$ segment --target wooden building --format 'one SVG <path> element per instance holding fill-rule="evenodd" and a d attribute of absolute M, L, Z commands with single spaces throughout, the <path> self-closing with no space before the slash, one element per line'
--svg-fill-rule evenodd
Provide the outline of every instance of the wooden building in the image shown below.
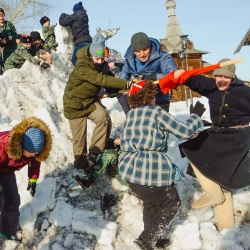
<path fill-rule="evenodd" d="M 195 49 L 194 45 L 187 37 L 185 45 L 183 42 L 183 39 L 180 37 L 185 37 L 182 32 L 177 20 L 175 13 L 175 9 L 176 5 L 175 0 L 167 0 L 165 4 L 168 12 L 168 22 L 167 26 L 166 35 L 164 39 L 160 39 L 162 49 L 170 54 L 173 58 L 179 70 L 180 69 L 194 69 L 203 67 L 209 65 L 202 60 L 202 56 L 208 52 L 200 50 Z M 172 99 L 178 101 L 182 101 L 186 99 L 185 92 L 186 92 L 188 100 L 190 97 L 190 91 L 193 97 L 200 96 L 198 93 L 192 91 L 192 93 L 188 87 L 181 85 L 175 89 L 171 90 L 171 95 Z M 213 77 L 211 72 L 206 73 L 208 74 L 203 74 L 209 77 Z"/>

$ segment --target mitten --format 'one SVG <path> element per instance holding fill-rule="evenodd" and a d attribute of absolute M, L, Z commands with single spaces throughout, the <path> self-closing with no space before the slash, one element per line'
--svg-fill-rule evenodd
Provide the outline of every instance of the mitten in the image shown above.
<path fill-rule="evenodd" d="M 30 193 L 33 197 L 35 195 L 36 191 L 36 185 L 37 179 L 29 179 L 27 189 L 27 191 L 30 191 Z"/>

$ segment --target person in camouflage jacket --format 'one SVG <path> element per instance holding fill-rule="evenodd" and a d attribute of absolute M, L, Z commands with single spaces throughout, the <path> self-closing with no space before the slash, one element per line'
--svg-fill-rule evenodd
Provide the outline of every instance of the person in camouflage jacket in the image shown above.
<path fill-rule="evenodd" d="M 10 55 L 17 47 L 16 41 L 17 35 L 15 27 L 11 22 L 5 20 L 5 13 L 3 9 L 1 7 L 0 10 L 0 53 L 1 51 L 0 60 L 0 74 L 2 74 L 2 71 L 3 65 L 6 60 Z"/>
<path fill-rule="evenodd" d="M 51 65 L 52 63 L 52 58 L 51 51 L 45 46 L 45 42 L 41 37 L 40 33 L 36 31 L 32 31 L 30 34 L 31 38 L 32 38 L 32 42 L 31 46 L 29 50 L 29 53 L 33 56 L 37 56 L 38 58 L 42 58 L 47 63 Z"/>
<path fill-rule="evenodd" d="M 50 50 L 55 50 L 56 52 L 56 48 L 58 45 L 56 41 L 55 33 L 54 32 L 56 25 L 50 26 L 50 19 L 46 16 L 45 16 L 40 19 L 40 22 L 42 26 L 42 34 L 44 38 L 45 42 L 45 48 L 48 48 Z"/>
<path fill-rule="evenodd" d="M 18 44 L 17 48 L 8 58 L 4 64 L 4 71 L 14 68 L 21 68 L 22 66 L 25 62 L 26 59 L 36 65 L 40 65 L 43 68 L 47 68 L 48 66 L 49 65 L 35 58 L 29 53 L 29 49 L 31 45 L 31 37 L 28 35 L 22 35 L 20 39 L 20 44 Z"/>

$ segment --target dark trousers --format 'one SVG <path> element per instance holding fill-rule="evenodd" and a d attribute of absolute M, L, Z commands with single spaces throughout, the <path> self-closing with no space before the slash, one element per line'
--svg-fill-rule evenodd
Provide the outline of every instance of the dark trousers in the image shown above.
<path fill-rule="evenodd" d="M 14 234 L 16 233 L 19 220 L 20 212 L 19 213 L 20 200 L 20 196 L 19 196 L 17 187 L 16 178 L 14 173 L 6 174 L 2 174 L 1 172 L 0 177 L 0 195 L 1 213 L 0 230 L 3 234 L 8 235 Z"/>
<path fill-rule="evenodd" d="M 179 210 L 181 203 L 176 189 L 174 185 L 167 187 L 153 187 L 140 185 L 129 183 L 131 189 L 143 202 L 143 215 L 144 229 L 139 237 L 150 246 L 154 248 L 156 243 L 161 237 L 163 233 L 167 228 Z"/>

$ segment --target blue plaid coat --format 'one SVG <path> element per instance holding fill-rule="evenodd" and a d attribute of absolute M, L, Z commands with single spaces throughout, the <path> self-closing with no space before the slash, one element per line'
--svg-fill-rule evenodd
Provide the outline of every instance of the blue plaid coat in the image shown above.
<path fill-rule="evenodd" d="M 167 154 L 168 147 L 167 142 L 170 132 L 179 139 L 187 139 L 196 132 L 199 128 L 203 127 L 203 123 L 198 115 L 192 113 L 190 116 L 185 122 L 180 122 L 167 112 L 159 107 L 151 105 L 147 105 L 132 109 L 127 114 L 121 136 L 121 148 L 122 152 L 119 157 L 119 177 L 131 183 L 149 186 L 155 186 L 159 187 L 164 186 L 169 186 L 172 184 L 175 173 L 172 163 Z"/>

